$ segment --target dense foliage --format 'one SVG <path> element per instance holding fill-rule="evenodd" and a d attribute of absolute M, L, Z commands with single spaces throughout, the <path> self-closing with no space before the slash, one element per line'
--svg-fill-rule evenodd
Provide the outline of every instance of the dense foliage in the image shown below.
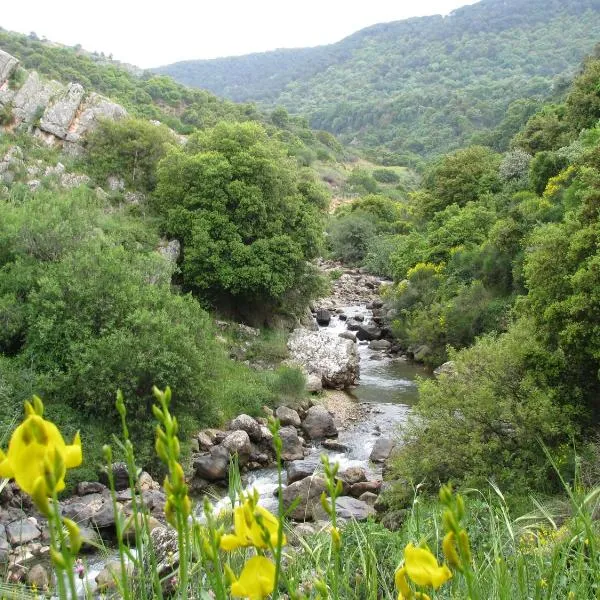
<path fill-rule="evenodd" d="M 215 129 L 193 135 L 184 149 L 172 149 L 159 165 L 155 206 L 164 220 L 164 231 L 183 242 L 182 280 L 185 286 L 221 309 L 242 310 L 247 319 L 260 307 L 262 313 L 277 306 L 293 306 L 318 290 L 316 276 L 306 262 L 317 255 L 320 247 L 321 229 L 319 213 L 325 206 L 326 195 L 308 173 L 298 172 L 295 162 L 287 157 L 283 146 L 268 137 L 263 127 L 251 123 L 239 124 L 221 123 Z"/>
<path fill-rule="evenodd" d="M 87 440 L 86 471 L 74 473 L 77 479 L 95 479 L 102 446 L 120 421 L 114 407 L 116 389 L 123 390 L 131 420 L 130 431 L 143 467 L 157 471 L 152 439 L 151 406 L 153 385 L 172 386 L 185 445 L 191 432 L 203 425 L 217 424 L 242 412 L 253 414 L 282 395 L 294 395 L 305 386 L 303 378 L 290 369 L 271 372 L 258 372 L 227 358 L 227 349 L 216 340 L 212 321 L 197 299 L 177 292 L 170 284 L 177 265 L 156 250 L 161 247 L 157 219 L 142 216 L 149 208 L 123 202 L 123 193 L 99 194 L 85 186 L 70 190 L 60 189 L 52 175 L 47 175 L 38 190 L 32 192 L 18 179 L 0 189 L 0 413 L 0 430 L 5 431 L 22 409 L 22 401 L 35 393 L 45 397 L 49 411 L 71 437 L 77 428 Z M 125 121 L 100 128 L 91 142 L 96 153 L 91 164 L 97 166 L 135 158 L 117 153 L 118 145 L 131 143 L 130 133 L 143 134 L 150 143 L 141 146 L 153 158 L 154 141 L 161 148 L 167 134 L 151 124 Z M 31 136 L 4 135 L 0 144 L 0 155 L 17 145 L 23 153 L 22 175 L 38 161 L 48 165 L 59 159 L 57 152 L 38 145 Z M 156 171 L 139 157 L 139 179 L 130 180 L 141 188 L 149 188 Z M 105 139 L 115 140 L 114 152 L 97 150 Z M 118 172 L 127 177 L 127 169 Z"/>
<path fill-rule="evenodd" d="M 369 27 L 333 45 L 309 49 L 287 50 L 206 61 L 186 61 L 158 69 L 184 83 L 204 88 L 238 101 L 257 101 L 266 105 L 281 104 L 293 112 L 309 116 L 312 125 L 339 134 L 345 141 L 358 140 L 364 145 L 393 151 L 396 164 L 408 164 L 414 154 L 429 155 L 475 143 L 498 143 L 501 150 L 546 96 L 561 93 L 579 62 L 600 38 L 600 15 L 597 4 L 590 0 L 483 0 L 473 5 L 460 8 L 447 17 L 436 16 L 412 19 Z"/>

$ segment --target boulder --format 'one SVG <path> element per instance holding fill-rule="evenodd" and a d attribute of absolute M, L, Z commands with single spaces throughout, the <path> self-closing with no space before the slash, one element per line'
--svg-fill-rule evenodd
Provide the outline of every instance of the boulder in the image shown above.
<path fill-rule="evenodd" d="M 322 391 L 323 387 L 321 375 L 311 374 L 307 376 L 306 391 L 310 393 L 316 393 Z"/>
<path fill-rule="evenodd" d="M 338 337 L 349 340 L 353 342 L 357 342 L 357 338 L 355 334 L 351 331 L 344 331 L 340 333 L 339 332 Z"/>
<path fill-rule="evenodd" d="M 433 372 L 436 377 L 440 377 L 442 375 L 452 376 L 456 374 L 456 363 L 453 361 L 447 361 L 435 369 Z"/>
<path fill-rule="evenodd" d="M 372 350 L 389 351 L 392 345 L 390 341 L 382 339 L 380 340 L 371 340 L 368 347 Z"/>
<path fill-rule="evenodd" d="M 280 422 L 282 426 L 290 425 L 296 427 L 301 427 L 301 421 L 297 411 L 285 406 L 281 406 L 276 409 L 275 414 L 277 418 Z"/>
<path fill-rule="evenodd" d="M 351 341 L 331 336 L 324 331 L 312 332 L 298 328 L 291 335 L 288 342 L 288 346 L 290 353 L 290 360 L 304 369 L 307 373 L 320 376 L 324 387 L 328 387 L 336 389 L 342 389 L 354 385 L 359 375 L 359 358 L 356 347 Z"/>
<path fill-rule="evenodd" d="M 298 503 L 289 515 L 292 519 L 300 521 L 312 520 L 312 512 L 314 505 L 320 503 L 320 495 L 327 490 L 325 479 L 319 476 L 311 476 L 299 481 L 294 482 L 282 490 L 284 508 L 288 510 L 295 501 L 299 499 Z"/>
<path fill-rule="evenodd" d="M 364 521 L 370 516 L 376 515 L 373 507 L 367 503 L 358 499 L 346 496 L 342 496 L 336 499 L 336 510 L 338 518 L 343 519 L 354 519 L 358 521 Z M 312 516 L 315 521 L 324 520 L 329 520 L 329 516 L 319 502 L 313 505 L 313 512 Z"/>
<path fill-rule="evenodd" d="M 204 480 L 211 481 L 217 481 L 226 479 L 228 474 L 230 457 L 228 449 L 221 446 L 215 446 L 211 449 L 209 454 L 195 457 L 193 461 L 193 466 L 196 476 Z"/>
<path fill-rule="evenodd" d="M 348 452 L 348 446 L 336 440 L 331 439 L 327 439 L 322 441 L 321 445 L 325 448 L 337 452 Z"/>
<path fill-rule="evenodd" d="M 161 579 L 178 568 L 179 560 L 178 535 L 176 530 L 172 528 L 162 527 L 157 527 L 150 532 L 150 538 L 155 555 L 156 565 L 156 571 Z"/>
<path fill-rule="evenodd" d="M 350 331 L 358 331 L 361 325 L 360 321 L 354 318 L 352 318 L 347 320 L 347 329 Z"/>
<path fill-rule="evenodd" d="M 61 139 L 66 139 L 71 123 L 74 119 L 78 110 L 85 92 L 83 87 L 77 83 L 71 83 L 63 94 L 58 100 L 47 107 L 40 121 L 40 129 Z"/>
<path fill-rule="evenodd" d="M 197 436 L 198 445 L 200 449 L 204 451 L 209 449 L 214 446 L 214 436 L 210 436 L 204 431 L 200 431 Z"/>
<path fill-rule="evenodd" d="M 359 466 L 354 466 L 348 468 L 339 474 L 338 477 L 340 479 L 344 482 L 351 486 L 354 484 L 365 481 L 367 480 L 365 469 Z"/>
<path fill-rule="evenodd" d="M 374 446 L 369 459 L 373 462 L 383 462 L 388 459 L 391 453 L 395 446 L 395 442 L 388 438 L 384 438 L 382 437 L 377 439 Z"/>
<path fill-rule="evenodd" d="M 8 558 L 10 550 L 10 545 L 8 541 L 5 526 L 0 522 L 0 565 L 8 562 Z"/>
<path fill-rule="evenodd" d="M 377 493 L 380 491 L 382 483 L 381 481 L 363 481 L 352 484 L 350 487 L 350 495 L 356 498 L 360 498 L 365 492 Z"/>
<path fill-rule="evenodd" d="M 122 567 L 120 561 L 116 560 L 113 560 L 108 562 L 106 566 L 99 572 L 95 579 L 98 592 L 103 593 L 110 590 L 117 590 L 117 582 L 122 578 Z M 129 574 L 133 574 L 133 565 L 129 562 L 125 567 L 126 572 Z"/>
<path fill-rule="evenodd" d="M 260 426 L 256 420 L 248 415 L 242 414 L 231 421 L 229 428 L 230 431 L 245 431 L 248 435 L 251 441 L 256 442 L 260 442 L 262 438 Z"/>
<path fill-rule="evenodd" d="M 82 540 L 81 552 L 93 552 L 98 550 L 102 548 L 103 546 L 102 538 L 101 537 L 97 530 L 91 527 L 79 525 L 80 533 Z"/>
<path fill-rule="evenodd" d="M 181 244 L 179 240 L 175 239 L 169 241 L 163 240 L 158 248 L 158 252 L 166 261 L 172 265 L 176 265 L 181 255 Z"/>
<path fill-rule="evenodd" d="M 311 476 L 318 470 L 321 464 L 320 460 L 316 457 L 312 457 L 302 460 L 296 460 L 288 463 L 286 468 L 287 470 L 287 481 L 288 485 Z"/>
<path fill-rule="evenodd" d="M 331 314 L 329 310 L 323 308 L 319 308 L 316 313 L 316 320 L 318 325 L 323 326 L 328 326 L 331 320 Z"/>
<path fill-rule="evenodd" d="M 286 461 L 296 461 L 304 458 L 304 451 L 302 443 L 298 436 L 297 431 L 293 426 L 287 426 L 285 427 L 281 427 L 279 432 L 282 442 L 282 458 Z"/>
<path fill-rule="evenodd" d="M 101 483 L 97 482 L 79 482 L 76 487 L 76 491 L 77 495 L 82 496 L 97 493 L 101 493 L 107 490 L 106 486 Z"/>
<path fill-rule="evenodd" d="M 379 340 L 381 337 L 382 333 L 380 328 L 376 324 L 372 323 L 362 323 L 358 328 L 356 335 L 359 340 L 368 340 L 366 341 Z"/>
<path fill-rule="evenodd" d="M 26 578 L 27 582 L 30 587 L 35 587 L 37 590 L 42 591 L 48 590 L 50 582 L 50 578 L 48 573 L 45 567 L 40 564 L 35 564 L 29 571 Z"/>
<path fill-rule="evenodd" d="M 72 520 L 79 524 L 92 526 L 100 529 L 104 528 L 113 527 L 115 523 L 115 516 L 111 499 L 109 494 L 92 493 L 81 497 L 75 497 L 68 499 L 61 503 L 61 513 Z"/>
<path fill-rule="evenodd" d="M 378 498 L 378 495 L 372 492 L 367 491 L 362 494 L 358 499 L 363 502 L 364 502 L 369 505 L 374 507 L 374 505 Z"/>
<path fill-rule="evenodd" d="M 246 464 L 252 452 L 252 448 L 249 436 L 247 432 L 243 430 L 236 430 L 229 433 L 221 443 L 221 446 L 227 449 L 230 456 L 237 454 L 239 463 L 242 466 Z M 257 423 L 258 429 L 260 433 L 260 428 Z"/>
<path fill-rule="evenodd" d="M 343 496 L 336 499 L 336 506 L 337 514 L 340 518 L 351 519 L 362 521 L 375 514 L 375 511 L 373 507 L 365 502 L 358 499 L 346 496 Z"/>
<path fill-rule="evenodd" d="M 16 67 L 19 61 L 14 57 L 6 52 L 0 49 L 0 84 L 4 83 L 10 76 Z"/>
<path fill-rule="evenodd" d="M 331 415 L 323 405 L 314 405 L 308 409 L 305 420 L 302 425 L 304 431 L 309 438 L 313 440 L 318 440 L 337 436 L 338 432 Z"/>
<path fill-rule="evenodd" d="M 112 473 L 114 480 L 114 486 L 116 491 L 121 491 L 130 487 L 129 476 L 127 466 L 125 462 L 116 462 L 112 464 Z M 99 479 L 104 485 L 109 486 L 109 481 L 108 474 L 104 468 L 100 473 Z"/>
<path fill-rule="evenodd" d="M 36 523 L 26 517 L 9 523 L 5 526 L 7 538 L 11 545 L 16 546 L 20 546 L 37 539 L 41 537 L 41 532 Z"/>

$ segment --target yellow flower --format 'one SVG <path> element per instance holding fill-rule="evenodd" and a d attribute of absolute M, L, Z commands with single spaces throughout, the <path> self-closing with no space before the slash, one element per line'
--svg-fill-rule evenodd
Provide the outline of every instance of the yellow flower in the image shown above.
<path fill-rule="evenodd" d="M 406 577 L 406 568 L 402 566 L 396 570 L 395 577 L 395 581 L 396 587 L 399 591 L 398 600 L 407 600 L 411 598 L 413 594 Z"/>
<path fill-rule="evenodd" d="M 268 559 L 262 556 L 254 556 L 247 561 L 238 579 L 232 583 L 231 590 L 232 597 L 241 598 L 247 598 L 250 600 L 262 600 L 273 592 L 275 580 L 275 565 Z"/>
<path fill-rule="evenodd" d="M 406 547 L 404 553 L 406 574 L 416 585 L 425 586 L 431 585 L 434 589 L 438 588 L 452 577 L 450 570 L 446 565 L 439 566 L 435 557 L 429 550 L 414 547 L 410 542 Z"/>
<path fill-rule="evenodd" d="M 66 445 L 58 428 L 51 422 L 44 419 L 27 403 L 26 407 L 27 415 L 24 421 L 15 429 L 10 440 L 7 455 L 0 450 L 0 477 L 13 478 L 22 490 L 32 496 L 51 496 L 54 491 L 62 491 L 65 486 L 64 479 L 67 469 L 79 466 L 82 461 L 82 453 L 80 437 L 78 432 L 71 445 Z M 51 467 L 52 477 L 45 477 Z M 54 482 L 52 486 L 48 483 L 49 479 Z"/>
<path fill-rule="evenodd" d="M 278 519 L 262 506 L 256 505 L 249 499 L 234 509 L 234 534 L 227 534 L 222 536 L 220 546 L 222 550 L 229 551 L 242 547 L 253 546 L 257 548 L 267 548 L 276 546 L 280 524 Z M 268 543 L 265 539 L 265 531 L 268 536 Z M 283 535 L 283 544 L 286 544 L 286 539 Z"/>

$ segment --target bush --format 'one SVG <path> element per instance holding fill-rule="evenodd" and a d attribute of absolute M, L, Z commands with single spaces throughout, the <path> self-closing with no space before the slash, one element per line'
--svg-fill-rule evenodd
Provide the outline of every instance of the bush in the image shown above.
<path fill-rule="evenodd" d="M 148 192 L 153 190 L 156 184 L 156 169 L 159 161 L 165 155 L 168 144 L 176 144 L 176 138 L 166 126 L 157 126 L 146 121 L 129 118 L 117 121 L 106 120 L 101 122 L 97 128 L 88 135 L 86 142 L 87 153 L 85 158 L 89 172 L 99 184 L 104 186 L 108 177 L 113 176 L 122 177 L 128 187 Z"/>
<path fill-rule="evenodd" d="M 376 228 L 367 215 L 359 212 L 347 215 L 333 221 L 329 229 L 329 244 L 332 256 L 350 265 L 356 265 L 361 263 L 367 253 L 369 244 L 371 240 L 376 234 Z"/>
<path fill-rule="evenodd" d="M 529 322 L 520 321 L 502 336 L 489 335 L 482 338 L 471 348 L 450 354 L 450 358 L 455 361 L 456 375 L 442 375 L 438 380 L 425 380 L 420 383 L 420 399 L 402 433 L 402 443 L 395 468 L 397 474 L 415 483 L 423 482 L 430 489 L 434 489 L 442 482 L 450 481 L 464 486 L 485 486 L 490 478 L 505 491 L 524 494 L 531 490 L 555 492 L 558 484 L 540 443 L 554 449 L 574 435 L 571 408 L 557 405 L 552 389 L 545 384 L 542 366 L 552 361 L 537 340 Z"/>
<path fill-rule="evenodd" d="M 392 184 L 396 184 L 400 182 L 400 178 L 397 173 L 390 169 L 376 169 L 372 171 L 372 176 L 378 183 Z"/>

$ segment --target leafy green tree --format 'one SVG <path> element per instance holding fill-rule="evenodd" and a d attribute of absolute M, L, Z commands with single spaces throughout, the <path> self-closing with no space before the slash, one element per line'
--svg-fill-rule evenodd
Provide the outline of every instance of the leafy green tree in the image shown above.
<path fill-rule="evenodd" d="M 438 211 L 451 204 L 463 206 L 470 202 L 476 201 L 486 193 L 500 191 L 500 182 L 498 170 L 500 165 L 501 156 L 486 148 L 479 146 L 473 146 L 445 156 L 430 170 L 425 179 L 426 188 L 439 202 L 437 207 Z"/>
<path fill-rule="evenodd" d="M 568 121 L 575 131 L 593 127 L 600 118 L 600 93 L 598 89 L 598 83 L 600 80 L 600 59 L 591 57 L 585 61 L 583 71 L 574 81 L 566 101 Z"/>
<path fill-rule="evenodd" d="M 538 195 L 541 195 L 545 190 L 549 180 L 557 174 L 568 165 L 566 159 L 556 152 L 546 151 L 542 151 L 537 154 L 530 164 L 529 175 L 530 182 L 532 187 Z"/>
<path fill-rule="evenodd" d="M 123 179 L 128 187 L 151 192 L 156 184 L 156 170 L 158 162 L 165 154 L 169 144 L 174 144 L 176 140 L 172 133 L 164 126 L 157 126 L 146 121 L 134 119 L 125 119 L 117 121 L 105 120 L 89 135 L 86 141 L 86 160 L 91 174 L 104 186 L 108 176 L 115 176 Z"/>
<path fill-rule="evenodd" d="M 275 306 L 283 303 L 287 294 L 302 286 L 311 273 L 306 261 L 317 255 L 321 242 L 320 209 L 323 199 L 299 172 L 282 145 L 270 139 L 263 127 L 255 123 L 232 124 L 223 122 L 213 129 L 193 136 L 185 150 L 173 147 L 159 165 L 155 207 L 162 218 L 166 233 L 181 240 L 183 244 L 182 276 L 184 285 L 215 305 L 220 303 Z"/>

